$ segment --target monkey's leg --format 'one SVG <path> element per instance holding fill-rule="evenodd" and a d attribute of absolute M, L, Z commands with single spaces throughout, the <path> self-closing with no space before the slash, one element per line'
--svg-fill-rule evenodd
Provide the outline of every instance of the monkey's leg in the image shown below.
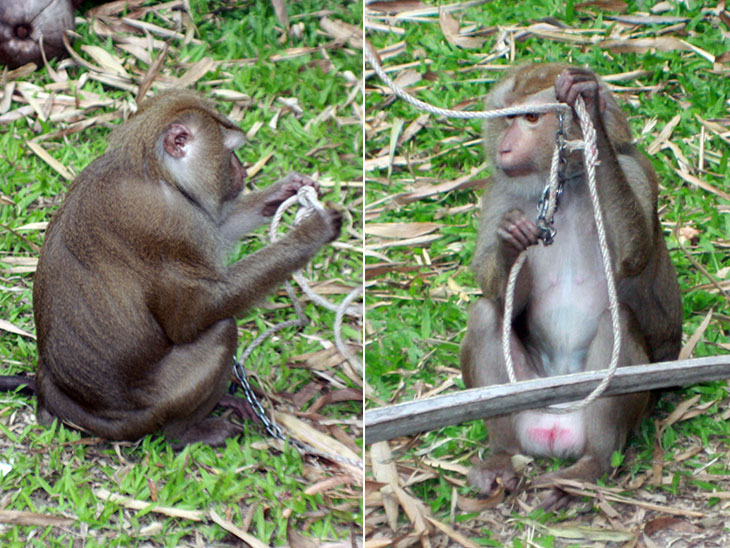
<path fill-rule="evenodd" d="M 213 409 L 223 398 L 230 383 L 232 368 L 232 359 L 235 349 L 237 337 L 235 320 L 229 319 L 216 323 L 190 344 L 176 346 L 156 367 L 159 386 L 163 387 L 162 393 L 157 395 L 157 415 L 166 418 L 162 429 L 168 438 L 179 441 L 176 445 L 184 445 L 198 441 L 211 445 L 222 445 L 227 438 L 240 434 L 241 428 L 222 417 L 207 417 Z"/>
<path fill-rule="evenodd" d="M 502 316 L 491 301 L 481 298 L 472 306 L 466 334 L 461 345 L 460 358 L 463 376 L 467 387 L 488 386 L 508 382 L 501 344 Z M 487 460 L 474 466 L 468 475 L 469 483 L 478 488 L 483 495 L 488 495 L 494 491 L 500 483 L 508 490 L 514 490 L 519 482 L 511 461 L 511 456 L 521 452 L 520 445 L 511 416 L 484 420 L 489 434 L 489 441 L 492 454 Z M 518 380 L 525 380 L 536 376 L 529 357 L 522 344 L 513 331 L 511 338 L 511 348 L 515 373 Z"/>
<path fill-rule="evenodd" d="M 651 396 L 648 391 L 617 396 L 599 398 L 585 409 L 583 418 L 586 435 L 586 447 L 583 455 L 572 465 L 561 470 L 545 474 L 535 479 L 533 485 L 549 484 L 555 479 L 573 479 L 585 481 L 594 481 L 610 470 L 610 461 L 612 453 L 623 447 L 630 432 L 639 422 L 649 407 Z M 622 346 L 619 358 L 619 366 L 632 365 L 649 362 L 643 337 L 633 316 L 627 308 L 622 306 L 620 310 Z M 609 311 L 605 311 L 600 320 L 596 335 L 590 346 L 586 362 L 586 370 L 600 370 L 606 368 L 611 355 L 613 340 L 613 335 Z M 564 504 L 567 500 L 564 492 L 554 489 L 541 506 L 554 509 Z"/>

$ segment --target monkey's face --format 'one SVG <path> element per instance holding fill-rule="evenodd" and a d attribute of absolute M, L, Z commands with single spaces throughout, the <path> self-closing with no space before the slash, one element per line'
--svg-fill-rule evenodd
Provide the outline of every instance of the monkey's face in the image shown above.
<path fill-rule="evenodd" d="M 187 111 L 177 116 L 174 122 L 166 127 L 157 144 L 158 157 L 169 175 L 169 182 L 176 186 L 186 195 L 202 206 L 214 217 L 218 216 L 224 203 L 236 197 L 243 189 L 246 172 L 235 154 L 235 150 L 243 144 L 245 139 L 242 131 L 231 123 L 224 126 L 222 122 L 204 111 Z"/>
<path fill-rule="evenodd" d="M 497 146 L 495 151 L 494 164 L 509 177 L 516 177 L 539 173 L 549 168 L 555 133 L 557 129 L 557 120 L 554 113 L 541 114 L 529 113 L 524 115 L 512 116 L 504 120 L 501 131 L 497 137 Z"/>

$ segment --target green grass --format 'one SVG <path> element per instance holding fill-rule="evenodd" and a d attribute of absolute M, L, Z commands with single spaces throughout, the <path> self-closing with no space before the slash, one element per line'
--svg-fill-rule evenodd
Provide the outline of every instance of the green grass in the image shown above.
<path fill-rule="evenodd" d="M 480 190 L 455 190 L 403 205 L 389 199 L 418 185 L 442 183 L 463 177 L 484 162 L 480 147 L 459 145 L 481 137 L 479 122 L 431 117 L 415 137 L 394 150 L 394 155 L 408 158 L 409 165 L 366 171 L 366 218 L 372 223 L 441 222 L 438 240 L 424 246 L 386 247 L 365 258 L 369 268 L 389 262 L 399 266 L 371 277 L 367 292 L 366 379 L 375 396 L 365 403 L 369 407 L 413 399 L 450 381 L 462 389 L 457 350 L 465 330 L 469 303 L 480 293 L 468 267 L 475 247 Z M 638 79 L 617 82 L 619 99 L 629 117 L 638 146 L 645 151 L 663 127 L 678 113 L 681 117 L 669 140 L 689 162 L 691 173 L 723 192 L 730 192 L 729 148 L 718 136 L 707 132 L 704 171 L 698 170 L 700 118 L 728 126 L 727 113 L 730 84 L 725 63 L 717 73 L 711 62 L 689 51 L 610 52 L 594 45 L 580 46 L 530 35 L 516 42 L 514 63 L 560 61 L 589 66 L 602 76 L 642 69 L 649 72 Z M 404 33 L 371 31 L 366 36 L 378 50 L 404 41 L 405 49 L 383 62 L 387 68 L 416 61 L 415 71 L 424 77 L 408 91 L 425 101 L 447 109 L 473 100 L 472 110 L 480 109 L 482 99 L 501 72 L 476 66 L 494 47 L 500 31 L 484 32 L 495 27 L 527 26 L 547 17 L 580 29 L 596 29 L 605 39 L 618 24 L 608 19 L 610 12 L 572 10 L 573 3 L 496 1 L 453 12 L 462 29 L 474 25 L 475 35 L 485 37 L 484 47 L 470 51 L 447 43 L 436 16 L 418 20 L 399 19 L 391 23 Z M 679 247 L 671 228 L 697 229 L 697 236 L 681 245 L 718 281 L 727 280 L 730 259 L 727 252 L 730 205 L 727 200 L 682 181 L 674 171 L 680 164 L 671 148 L 663 148 L 650 157 L 661 181 L 659 204 L 665 235 L 683 292 L 685 343 L 712 309 L 714 316 L 692 355 L 696 357 L 724 354 L 730 349 L 728 300 L 713 288 L 699 287 L 710 283 Z M 696 489 L 687 479 L 695 469 L 707 465 L 706 472 L 720 475 L 715 488 L 728 488 L 730 428 L 721 417 L 727 404 L 726 383 L 712 382 L 663 394 L 657 409 L 626 448 L 618 476 L 631 477 L 651 470 L 655 438 L 654 420 L 664 419 L 679 401 L 700 393 L 700 402 L 718 402 L 691 419 L 668 426 L 661 435 L 665 466 L 676 475 L 678 483 L 651 488 L 691 499 Z M 391 442 L 400 466 L 414 474 L 425 470 L 418 466 L 424 456 L 470 467 L 469 458 L 484 448 L 487 437 L 482 421 L 432 431 L 410 439 Z M 366 162 L 388 146 L 397 120 L 405 120 L 405 127 L 423 113 L 401 100 L 390 101 L 380 91 L 381 82 L 372 75 L 366 95 Z M 663 15 L 688 17 L 686 28 L 667 34 L 719 56 L 725 49 L 722 33 L 728 29 L 703 11 L 701 2 L 681 3 Z M 459 473 L 446 472 L 438 479 L 423 478 L 408 489 L 429 507 L 436 518 L 448 522 L 454 488 L 466 480 Z M 485 546 L 502 545 L 504 537 L 456 511 L 470 539 Z M 668 25 L 636 26 L 632 38 L 654 37 Z M 675 464 L 674 456 L 697 442 L 708 450 Z M 538 546 L 559 545 L 551 535 L 534 535 Z M 490 66 L 511 64 L 506 55 L 489 61 Z M 365 244 L 376 245 L 386 240 L 368 234 Z M 641 11 L 635 2 L 628 2 L 627 14 Z M 473 490 L 458 488 L 461 497 L 475 497 Z M 486 178 L 490 171 L 484 168 L 475 178 Z M 401 512 L 403 531 L 409 523 Z M 515 537 L 513 546 L 526 546 Z M 642 87 L 640 92 L 620 88 Z"/>
<path fill-rule="evenodd" d="M 281 451 L 259 428 L 249 425 L 246 435 L 219 449 L 196 445 L 175 453 L 161 436 L 149 436 L 134 444 L 114 444 L 87 438 L 65 427 L 40 428 L 34 420 L 34 399 L 6 393 L 0 406 L 0 461 L 12 463 L 12 471 L 0 479 L 0 508 L 73 519 L 72 526 L 0 526 L 0 545 L 9 546 L 132 546 L 235 545 L 235 537 L 207 518 L 200 522 L 164 516 L 150 509 L 130 510 L 96 496 L 99 488 L 148 503 L 207 513 L 210 509 L 266 544 L 287 543 L 287 526 L 315 539 L 330 540 L 361 534 L 362 511 L 359 482 L 351 481 L 307 495 L 304 489 L 341 472 L 328 462 L 303 456 L 286 444 Z M 288 5 L 291 25 L 301 25 L 301 38 L 286 38 L 269 2 L 191 0 L 191 15 L 200 44 L 174 38 L 161 72 L 168 77 L 181 77 L 193 63 L 208 56 L 221 64 L 201 78 L 195 87 L 208 94 L 221 88 L 247 94 L 252 100 L 239 104 L 240 126 L 247 132 L 259 120 L 264 124 L 238 154 L 249 167 L 270 152 L 275 154 L 248 184 L 262 188 L 292 170 L 319 177 L 325 185 L 327 200 L 344 205 L 353 216 L 353 225 L 343 229 L 342 246 L 322 251 L 304 273 L 312 281 L 333 280 L 354 288 L 360 283 L 362 268 L 359 249 L 363 141 L 361 126 L 347 100 L 353 88 L 343 74 L 347 71 L 361 77 L 361 51 L 335 42 L 319 28 L 322 15 L 360 27 L 363 4 L 305 1 Z M 77 173 L 105 150 L 105 138 L 117 121 L 98 123 L 82 132 L 43 140 L 44 136 L 67 126 L 64 122 L 41 121 L 32 115 L 0 126 L 0 261 L 36 257 L 43 240 L 43 229 L 17 230 L 27 224 L 48 221 L 62 200 L 69 184 L 26 146 L 35 137 L 54 158 Z M 360 388 L 337 367 L 325 369 L 323 377 L 294 357 L 322 350 L 333 338 L 334 313 L 306 304 L 305 311 L 313 322 L 301 333 L 286 330 L 256 350 L 246 365 L 255 385 L 274 397 L 277 407 L 291 410 L 288 398 L 310 382 L 319 382 L 318 396 L 342 386 Z M 32 273 L 11 272 L 9 264 L 1 264 L 0 317 L 33 334 Z M 241 348 L 269 325 L 295 317 L 286 297 L 281 293 L 241 317 Z M 4 331 L 0 340 L 0 357 L 3 373 L 34 372 L 37 353 L 33 340 Z M 116 38 L 99 37 L 85 21 L 78 23 L 74 50 L 92 62 L 80 46 L 97 45 L 122 59 L 137 84 L 148 66 L 118 48 Z M 311 416 L 316 424 L 326 417 L 329 436 L 337 428 L 359 444 L 360 428 L 352 419 L 361 415 L 361 403 L 344 401 L 327 405 Z M 65 68 L 74 89 L 115 100 L 117 105 L 133 103 L 133 94 L 86 77 L 87 70 L 67 61 L 52 61 L 54 68 Z M 181 13 L 163 10 L 161 17 L 151 11 L 140 19 L 175 31 L 174 19 Z M 242 242 L 232 260 L 265 244 L 264 228 Z M 21 80 L 43 87 L 53 82 L 45 67 Z M 343 338 L 355 343 L 362 339 L 357 321 L 345 321 Z M 275 125 L 269 125 L 283 106 L 277 98 L 296 97 L 303 113 L 282 109 Z M 316 48 L 303 55 L 286 57 L 289 48 Z M 86 118 L 116 110 L 112 106 L 82 113 Z M 337 108 L 333 116 L 315 120 L 328 106 Z M 221 98 L 217 102 L 226 114 L 236 107 Z"/>

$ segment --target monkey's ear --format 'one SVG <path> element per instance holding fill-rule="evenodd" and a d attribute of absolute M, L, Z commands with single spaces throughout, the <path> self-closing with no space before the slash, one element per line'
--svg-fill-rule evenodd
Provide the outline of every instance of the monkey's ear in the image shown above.
<path fill-rule="evenodd" d="M 237 149 L 242 146 L 245 142 L 245 135 L 241 130 L 237 129 L 230 129 L 222 128 L 224 146 L 229 150 L 233 150 Z"/>
<path fill-rule="evenodd" d="M 184 124 L 174 123 L 166 128 L 163 143 L 166 152 L 171 156 L 175 158 L 181 158 L 185 156 L 188 151 L 186 146 L 189 140 L 192 139 L 192 133 Z"/>

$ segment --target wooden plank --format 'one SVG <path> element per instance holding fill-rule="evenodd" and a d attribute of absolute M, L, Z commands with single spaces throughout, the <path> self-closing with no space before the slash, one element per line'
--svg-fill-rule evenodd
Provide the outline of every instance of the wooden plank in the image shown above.
<path fill-rule="evenodd" d="M 412 401 L 365 411 L 365 443 L 369 444 L 406 435 L 410 435 L 472 420 L 537 408 L 562 402 L 578 400 L 586 396 L 598 385 L 605 375 L 604 370 L 557 377 L 551 377 L 517 383 L 512 385 L 500 385 L 471 389 L 425 399 Z M 623 367 L 617 370 L 604 395 L 614 395 L 663 388 L 684 386 L 707 381 L 730 379 L 730 355 L 725 355 L 687 360 Z"/>

